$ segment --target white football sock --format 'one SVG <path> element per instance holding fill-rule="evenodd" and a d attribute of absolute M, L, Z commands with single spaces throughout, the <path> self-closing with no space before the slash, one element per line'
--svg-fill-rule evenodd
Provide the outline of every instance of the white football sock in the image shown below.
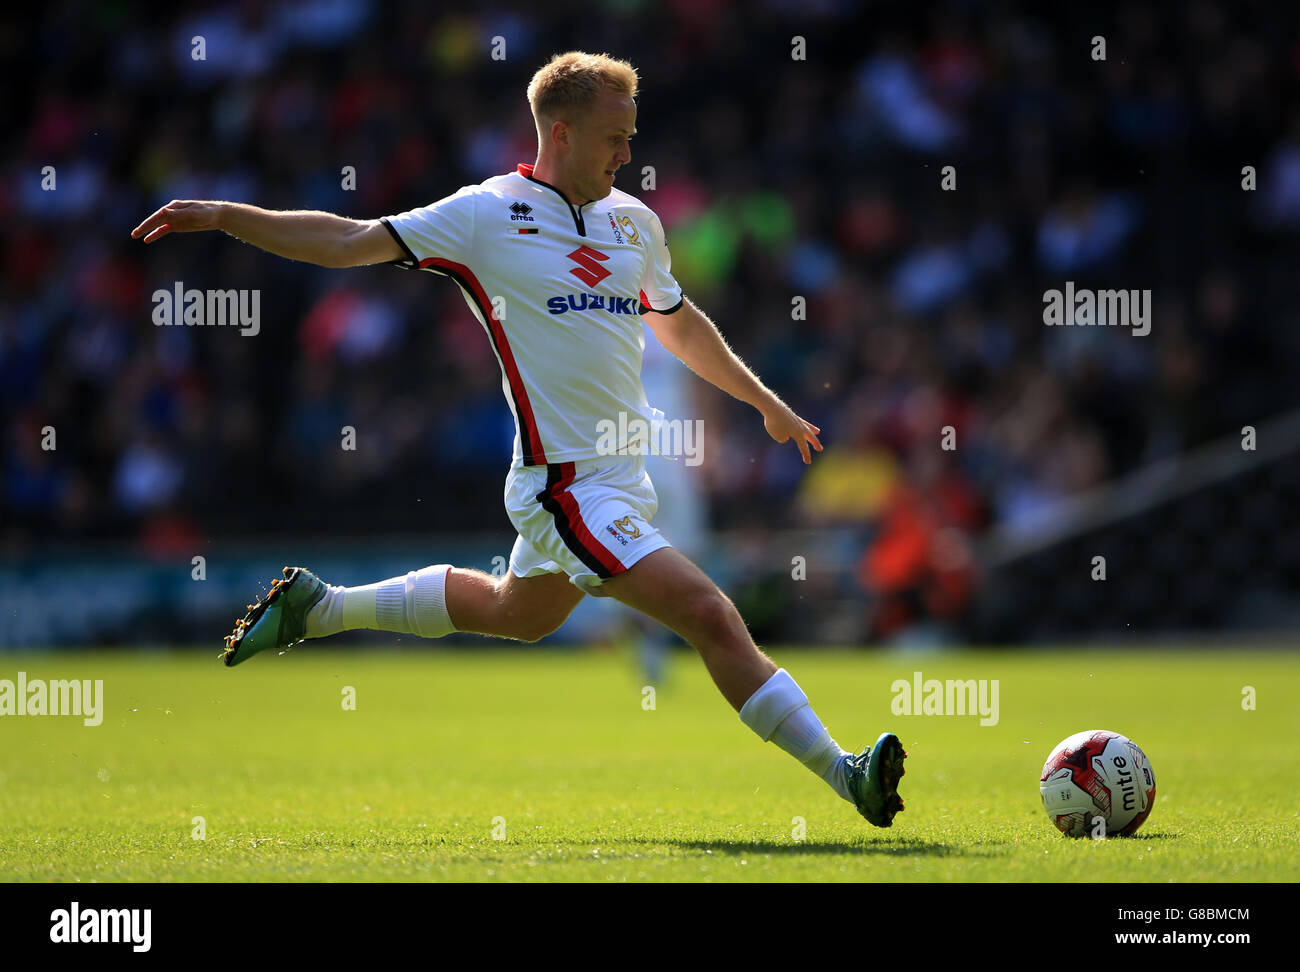
<path fill-rule="evenodd" d="M 326 637 L 345 630 L 372 629 L 414 634 L 427 638 L 438 638 L 457 630 L 452 623 L 445 604 L 445 582 L 452 565 L 441 564 L 369 585 L 350 588 L 329 586 L 325 595 L 307 614 L 304 634 L 308 638 Z"/>
<path fill-rule="evenodd" d="M 848 788 L 844 762 L 851 756 L 837 744 L 812 710 L 809 700 L 785 669 L 780 669 L 751 696 L 740 710 L 740 719 L 765 741 L 771 741 L 793 756 L 832 787 L 836 793 L 849 802 L 854 802 Z"/>

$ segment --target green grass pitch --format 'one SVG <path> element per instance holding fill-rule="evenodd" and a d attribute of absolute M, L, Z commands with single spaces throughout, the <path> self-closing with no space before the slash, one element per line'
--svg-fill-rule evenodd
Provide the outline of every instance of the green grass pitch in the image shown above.
<path fill-rule="evenodd" d="M 629 655 L 613 652 L 484 649 L 398 653 L 305 647 L 283 657 L 263 656 L 228 671 L 208 652 L 0 656 L 0 677 L 104 679 L 103 725 L 88 728 L 76 717 L 0 716 L 0 881 L 1296 881 L 1300 876 L 1296 782 L 1300 775 L 1300 667 L 1292 653 L 1063 650 L 916 655 L 771 650 L 799 681 L 838 741 L 855 751 L 890 727 L 910 751 L 901 791 L 908 808 L 889 830 L 874 829 L 794 760 L 753 736 L 717 694 L 697 658 L 679 654 L 650 709 Z M 1146 750 L 1158 778 L 1157 806 L 1135 839 L 1070 840 L 1052 829 L 1038 799 L 1041 763 L 1058 740 L 1087 727 L 1125 732 Z M 890 683 L 920 670 L 926 678 L 998 679 L 999 722 L 986 728 L 969 716 L 894 716 Z M 1244 687 L 1254 687 L 1255 709 L 1242 708 Z M 355 689 L 355 711 L 343 708 L 346 687 Z"/>

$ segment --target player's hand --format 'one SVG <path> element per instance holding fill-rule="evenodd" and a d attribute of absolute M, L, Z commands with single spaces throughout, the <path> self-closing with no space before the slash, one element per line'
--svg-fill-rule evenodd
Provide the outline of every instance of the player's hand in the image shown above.
<path fill-rule="evenodd" d="M 763 412 L 766 432 L 778 443 L 783 443 L 793 438 L 800 451 L 805 464 L 811 464 L 810 444 L 819 452 L 824 449 L 818 438 L 819 428 L 804 420 L 782 403 L 775 404 Z"/>
<path fill-rule="evenodd" d="M 134 229 L 131 234 L 133 240 L 144 236 L 144 243 L 151 243 L 171 232 L 192 232 L 218 229 L 219 216 L 222 203 L 218 202 L 187 200 L 173 200 L 152 214 Z"/>

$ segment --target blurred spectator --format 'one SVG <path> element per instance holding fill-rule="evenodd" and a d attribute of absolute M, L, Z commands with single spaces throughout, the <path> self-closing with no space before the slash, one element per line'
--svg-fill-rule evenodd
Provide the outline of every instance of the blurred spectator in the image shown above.
<path fill-rule="evenodd" d="M 449 281 L 383 266 L 335 272 L 283 261 L 216 234 L 172 238 L 148 249 L 127 237 L 134 224 L 171 197 L 216 197 L 370 218 L 419 206 L 532 159 L 536 140 L 523 96 L 528 76 L 552 52 L 581 47 L 629 56 L 643 73 L 639 134 L 620 184 L 662 215 L 677 276 L 765 380 L 822 429 L 827 450 L 805 469 L 790 446 L 771 444 L 753 410 L 702 387 L 695 405 L 709 432 L 701 475 L 714 527 L 845 526 L 866 544 L 860 579 L 877 596 L 876 632 L 889 635 L 924 617 L 959 618 L 972 595 L 971 540 L 992 523 L 1032 533 L 1047 503 L 1295 405 L 1294 234 L 1300 226 L 1300 67 L 1296 9 L 1250 19 L 1225 0 L 1112 12 L 1066 6 L 1023 13 L 976 1 L 862 11 L 857 3 L 608 2 L 576 19 L 519 2 L 449 11 L 413 0 L 287 0 L 263 4 L 227 1 L 158 11 L 130 5 L 53 2 L 5 41 L 14 110 L 7 113 L 0 239 L 0 541 L 131 539 L 154 551 L 256 531 L 411 531 L 504 529 L 499 497 L 512 428 L 491 346 Z M 1152 289 L 1153 331 L 1141 341 L 1111 328 L 1044 328 L 1041 295 L 1071 279 L 1080 285 Z M 249 339 L 230 328 L 155 328 L 148 295 L 182 280 L 186 286 L 260 289 L 262 332 Z M 1090 37 L 1107 35 L 1109 60 L 1090 60 Z M 1241 191 L 1242 165 L 1258 166 L 1258 191 Z M 342 427 L 357 429 L 356 453 L 339 450 Z M 791 35 L 806 39 L 806 60 L 789 57 Z M 57 428 L 58 450 L 40 448 L 44 427 Z M 494 37 L 505 38 L 506 60 L 491 58 Z M 938 449 L 949 425 L 957 448 Z"/>

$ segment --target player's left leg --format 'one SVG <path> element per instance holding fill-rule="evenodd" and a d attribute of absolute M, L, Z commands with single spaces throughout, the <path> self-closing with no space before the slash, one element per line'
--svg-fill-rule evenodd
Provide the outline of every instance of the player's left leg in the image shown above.
<path fill-rule="evenodd" d="M 829 784 L 841 797 L 854 803 L 865 818 L 877 826 L 890 826 L 894 815 L 904 808 L 896 791 L 905 755 L 895 734 L 884 732 L 875 744 L 855 757 L 841 748 L 816 716 L 807 697 L 786 670 L 780 669 L 756 646 L 733 603 L 693 562 L 669 546 L 646 555 L 628 569 L 603 583 L 599 593 L 614 597 L 671 628 L 697 649 L 717 687 L 745 723 L 765 741 L 773 741 Z"/>

